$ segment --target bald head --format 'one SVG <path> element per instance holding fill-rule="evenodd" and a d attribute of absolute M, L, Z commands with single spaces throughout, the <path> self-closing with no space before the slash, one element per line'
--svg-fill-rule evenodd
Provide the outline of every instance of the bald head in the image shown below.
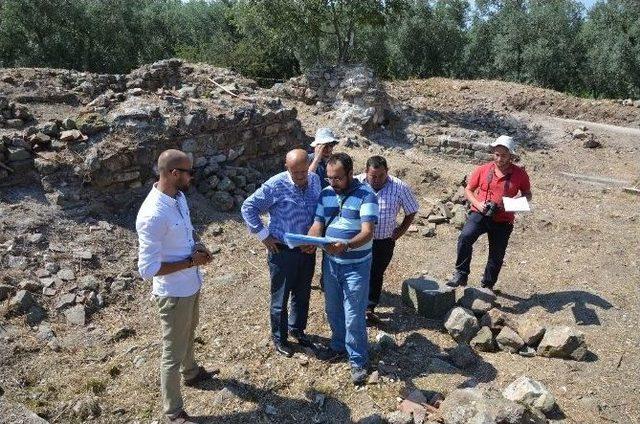
<path fill-rule="evenodd" d="M 308 156 L 306 151 L 302 149 L 295 149 L 288 152 L 285 159 L 285 164 L 287 168 L 298 166 L 301 164 L 308 164 Z"/>
<path fill-rule="evenodd" d="M 189 157 L 183 152 L 179 150 L 174 149 L 170 149 L 162 152 L 158 159 L 158 171 L 160 175 L 168 174 L 172 169 L 189 167 L 190 161 Z"/>
<path fill-rule="evenodd" d="M 308 172 L 309 164 L 307 152 L 302 149 L 295 149 L 288 152 L 285 159 L 285 165 L 295 185 L 302 187 L 306 186 L 308 182 Z"/>

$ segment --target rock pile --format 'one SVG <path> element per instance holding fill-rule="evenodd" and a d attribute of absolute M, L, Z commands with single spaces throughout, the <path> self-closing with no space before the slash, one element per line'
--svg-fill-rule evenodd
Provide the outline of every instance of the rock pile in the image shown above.
<path fill-rule="evenodd" d="M 636 100 L 630 99 L 632 98 L 629 98 L 625 99 L 617 100 L 619 101 L 617 102 L 623 106 L 628 106 L 633 107 L 640 108 L 640 99 Z"/>
<path fill-rule="evenodd" d="M 374 75 L 372 70 L 363 65 L 343 65 L 341 66 L 317 66 L 302 76 L 294 78 L 284 83 L 277 84 L 271 89 L 277 95 L 315 105 L 322 110 L 327 112 L 333 110 L 335 126 L 342 129 L 366 133 L 380 126 L 388 119 L 389 113 L 388 102 L 384 90 Z"/>
<path fill-rule="evenodd" d="M 511 423 L 515 424 L 534 423 L 547 423 L 546 419 L 542 413 L 525 405 L 506 398 L 497 390 L 493 388 L 467 388 L 455 390 L 442 401 L 438 414 L 444 424 L 489 423 Z"/>
<path fill-rule="evenodd" d="M 582 146 L 586 148 L 598 148 L 603 146 L 598 140 L 597 142 L 595 135 L 591 132 L 590 132 L 586 126 L 581 126 L 581 127 L 574 129 L 571 133 L 572 138 L 576 140 L 582 141 Z"/>
<path fill-rule="evenodd" d="M 27 217 L 24 224 L 52 231 L 32 232 L 0 240 L 0 266 L 4 269 L 0 281 L 0 301 L 3 305 L 0 314 L 8 318 L 22 318 L 25 324 L 33 329 L 39 342 L 56 351 L 60 349 L 56 334 L 50 323 L 63 322 L 70 326 L 83 326 L 90 322 L 91 316 L 109 305 L 130 299 L 131 291 L 139 280 L 131 266 L 136 251 L 127 231 L 103 221 L 87 220 L 86 224 L 74 226 L 69 219 L 44 225 L 45 219 L 39 222 Z"/>
<path fill-rule="evenodd" d="M 522 376 L 508 386 L 502 392 L 493 386 L 455 389 L 445 396 L 437 392 L 424 392 L 417 389 L 409 390 L 405 389 L 405 394 L 399 404 L 396 411 L 386 414 L 383 422 L 392 423 L 437 423 L 452 424 L 485 423 L 540 424 L 548 422 L 545 415 L 555 409 L 555 398 L 543 384 L 529 378 Z"/>
<path fill-rule="evenodd" d="M 464 187 L 465 181 L 462 181 L 463 185 L 458 186 L 452 195 L 442 200 L 428 200 L 422 206 L 413 225 L 408 230 L 409 233 L 418 233 L 425 237 L 433 237 L 437 235 L 437 226 L 443 224 L 448 224 L 452 225 L 457 229 L 461 230 L 468 219 L 469 203 L 466 199 L 464 192 Z"/>
<path fill-rule="evenodd" d="M 456 342 L 468 344 L 477 351 L 492 352 L 499 350 L 527 357 L 535 355 L 563 359 L 584 360 L 588 352 L 585 340 L 584 333 L 567 326 L 554 326 L 544 327 L 535 320 L 524 317 L 517 319 L 500 311 L 496 306 L 496 296 L 491 290 L 471 287 L 465 287 L 458 299 L 458 305 L 449 311 L 444 320 L 444 326 L 447 331 Z"/>
<path fill-rule="evenodd" d="M 27 107 L 14 101 L 10 101 L 5 95 L 0 95 L 0 128 L 4 127 L 16 129 L 22 128 L 25 124 L 33 120 L 33 116 Z"/>

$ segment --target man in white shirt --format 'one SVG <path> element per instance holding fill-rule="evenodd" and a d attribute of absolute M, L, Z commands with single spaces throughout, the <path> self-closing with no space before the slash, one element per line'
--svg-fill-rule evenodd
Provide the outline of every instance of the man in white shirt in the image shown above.
<path fill-rule="evenodd" d="M 159 180 L 153 187 L 139 210 L 136 223 L 139 241 L 138 269 L 143 279 L 153 279 L 152 292 L 158 306 L 162 326 L 163 344 L 161 367 L 161 386 L 164 412 L 169 423 L 187 424 L 193 422 L 184 410 L 180 387 L 180 373 L 188 386 L 192 386 L 212 376 L 204 368 L 197 365 L 193 353 L 194 335 L 198 323 L 199 295 L 202 282 L 202 276 L 198 267 L 211 262 L 211 254 L 203 245 L 197 243 L 184 192 L 188 189 L 193 176 L 192 162 L 185 153 L 178 150 L 166 150 L 160 154 L 158 161 Z"/>

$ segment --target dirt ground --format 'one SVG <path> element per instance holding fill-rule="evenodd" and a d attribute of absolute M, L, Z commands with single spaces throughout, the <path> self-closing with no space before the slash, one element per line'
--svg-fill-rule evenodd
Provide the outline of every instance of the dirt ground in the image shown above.
<path fill-rule="evenodd" d="M 640 131 L 637 118 L 629 118 L 625 127 L 616 126 L 622 119 L 583 123 L 525 108 L 521 110 L 500 110 L 528 128 L 536 128 L 540 146 L 523 151 L 521 161 L 532 178 L 533 212 L 518 217 L 498 286 L 501 309 L 517 316 L 530 316 L 544 325 L 561 324 L 576 327 L 585 333 L 590 352 L 586 361 L 578 362 L 500 353 L 481 353 L 481 363 L 465 372 L 442 364 L 438 357 L 442 350 L 455 344 L 438 321 L 425 320 L 401 303 L 401 282 L 424 273 L 444 281 L 452 272 L 458 231 L 451 225 L 438 225 L 436 238 L 408 234 L 400 240 L 386 275 L 381 308 L 382 324 L 368 329 L 372 345 L 379 331 L 391 333 L 398 347 L 372 351 L 371 366 L 384 376 L 379 383 L 353 388 L 347 363 L 328 364 L 301 350 L 290 360 L 275 353 L 270 342 L 268 314 L 269 284 L 264 247 L 247 233 L 238 213 L 225 214 L 210 212 L 202 198 L 191 198 L 194 220 L 207 244 L 221 248 L 211 265 L 206 266 L 196 356 L 206 367 L 220 369 L 215 379 L 203 389 L 185 389 L 186 409 L 204 423 L 337 423 L 362 422 L 395 409 L 405 387 L 447 393 L 462 386 L 493 385 L 502 389 L 522 374 L 543 382 L 556 397 L 558 406 L 551 420 L 565 423 L 640 422 L 640 362 L 640 334 L 636 329 L 640 316 L 640 197 L 623 192 L 618 184 L 585 182 L 560 173 L 582 174 L 632 182 L 640 176 Z M 96 422 L 112 423 L 163 420 L 159 392 L 160 329 L 155 306 L 149 297 L 150 285 L 137 281 L 130 294 L 116 298 L 85 327 L 68 328 L 61 320 L 51 319 L 62 350 L 50 351 L 19 318 L 0 323 L 0 384 L 4 402 L 21 403 L 53 422 L 74 422 L 70 409 L 80 399 L 94 395 L 102 410 Z M 360 137 L 361 147 L 339 149 L 353 155 L 360 170 L 370 154 L 384 154 L 393 173 L 399 173 L 412 185 L 423 205 L 450 194 L 475 165 L 466 160 L 429 155 L 417 146 L 394 142 L 392 128 L 387 135 L 369 143 Z M 90 221 L 86 218 L 62 217 L 61 212 L 46 208 L 37 193 L 3 192 L 0 215 L 4 236 L 44 230 L 50 240 L 73 244 L 89 234 Z M 463 106 L 473 112 L 496 88 L 489 82 L 471 84 L 474 100 L 450 99 L 451 103 L 435 101 L 439 96 L 470 96 L 469 91 L 455 91 L 463 82 L 437 79 L 418 84 L 398 83 L 386 87 L 395 100 L 401 91 L 406 99 L 425 96 L 426 101 L 415 108 L 446 114 Z M 100 248 L 102 274 L 135 272 L 136 240 L 133 225 L 136 210 L 129 210 L 112 219 L 113 230 L 86 239 Z M 317 342 L 327 342 L 330 335 L 317 275 L 312 293 L 308 332 Z M 567 134 L 580 125 L 586 125 L 603 145 L 601 149 L 585 149 Z M 470 284 L 478 285 L 487 254 L 486 237 L 476 243 Z M 299 117 L 308 135 L 326 121 L 309 106 L 299 105 Z M 117 342 L 109 339 L 122 326 L 134 330 L 136 334 Z M 455 130 L 465 126 L 461 119 L 449 125 Z M 498 104 L 503 95 L 495 95 L 490 104 Z M 583 119 L 590 117 L 574 114 L 568 118 Z M 437 178 L 423 179 L 426 171 Z"/>

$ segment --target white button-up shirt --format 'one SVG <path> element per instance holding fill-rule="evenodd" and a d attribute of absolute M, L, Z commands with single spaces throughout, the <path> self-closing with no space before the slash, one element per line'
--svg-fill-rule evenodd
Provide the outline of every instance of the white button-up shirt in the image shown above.
<path fill-rule="evenodd" d="M 152 294 L 162 297 L 187 297 L 193 295 L 201 288 L 202 278 L 198 267 L 192 267 L 162 276 L 156 276 L 163 262 L 171 263 L 185 260 L 191 256 L 195 245 L 193 234 L 193 228 L 185 196 L 181 191 L 174 198 L 163 193 L 154 185 L 141 207 L 137 215 L 136 226 L 139 242 L 138 270 L 143 279 L 153 278 Z"/>

